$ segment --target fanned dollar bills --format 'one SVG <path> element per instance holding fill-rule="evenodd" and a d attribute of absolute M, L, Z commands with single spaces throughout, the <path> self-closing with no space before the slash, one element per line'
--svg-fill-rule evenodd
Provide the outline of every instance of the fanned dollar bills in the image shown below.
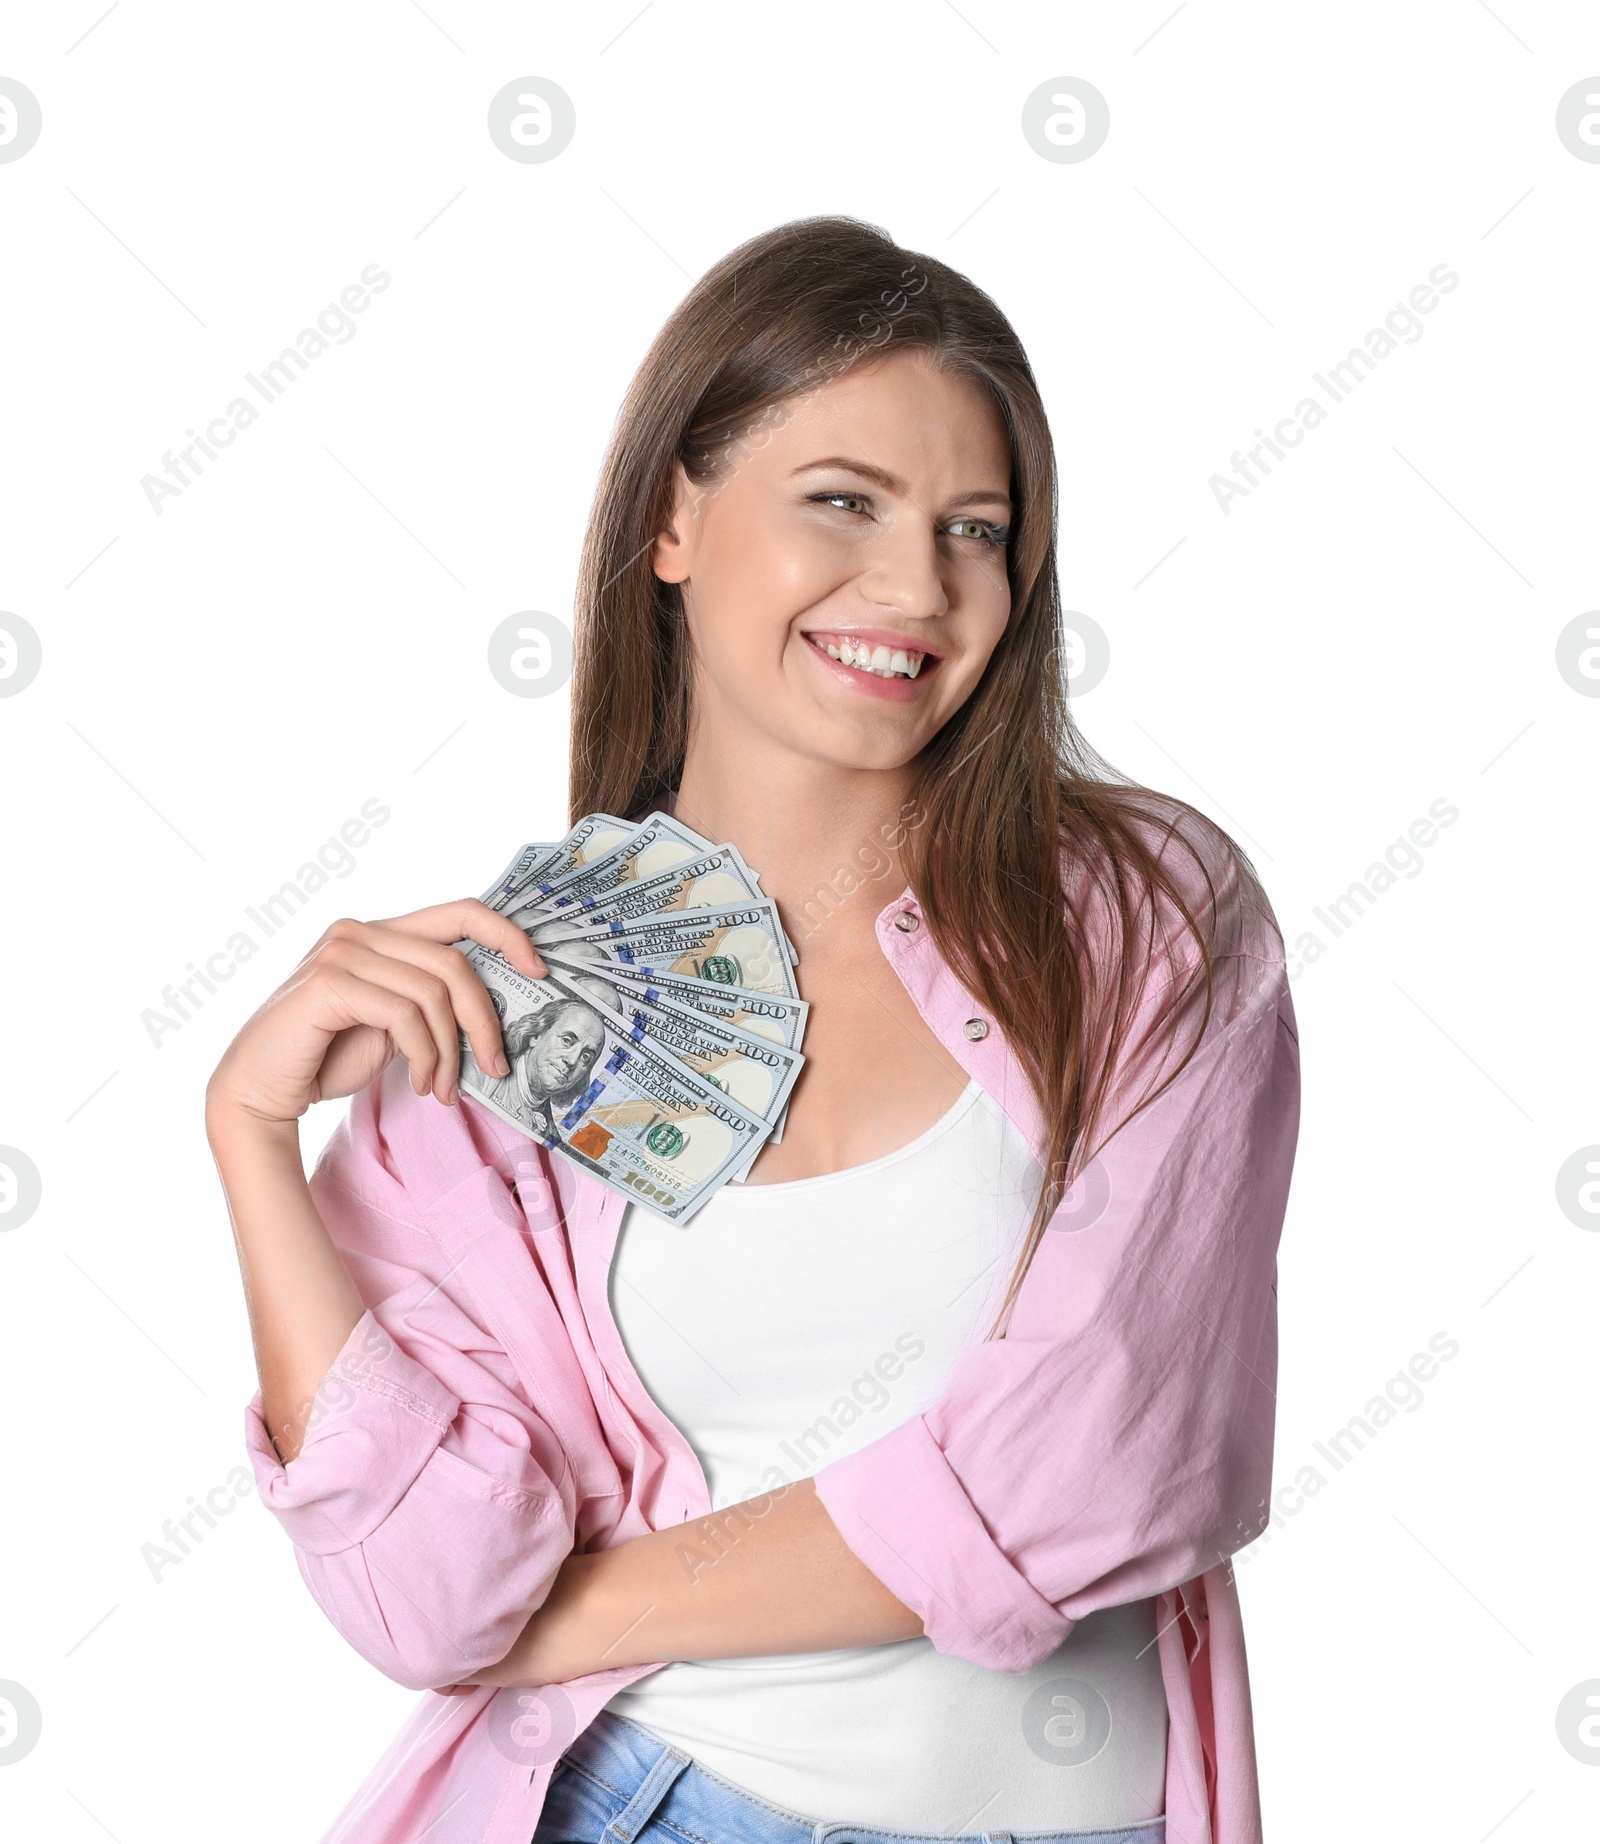
<path fill-rule="evenodd" d="M 533 980 L 497 953 L 469 940 L 456 944 L 485 983 L 498 1014 L 511 1073 L 499 1078 L 483 1070 L 462 1037 L 461 1091 L 624 1196 L 678 1223 L 686 1222 L 723 1182 L 742 1179 L 766 1141 L 780 1139 L 788 1098 L 805 1060 L 800 1048 L 809 1008 L 793 978 L 798 956 L 760 882 L 734 846 L 711 843 L 663 811 L 634 824 L 602 813 L 586 816 L 559 842 L 524 845 L 482 899 L 526 931 L 550 973 Z"/>

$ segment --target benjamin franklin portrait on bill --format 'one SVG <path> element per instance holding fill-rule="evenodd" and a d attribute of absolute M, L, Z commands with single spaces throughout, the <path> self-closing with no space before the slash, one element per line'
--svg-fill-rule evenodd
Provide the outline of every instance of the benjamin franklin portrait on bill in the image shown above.
<path fill-rule="evenodd" d="M 531 1136 L 547 1142 L 560 1137 L 557 1124 L 566 1110 L 583 1092 L 605 1043 L 605 1028 L 598 1010 L 577 998 L 558 997 L 539 1009 L 500 1022 L 510 1072 L 504 1078 L 481 1072 L 482 1095 L 523 1126 Z M 494 993 L 496 1011 L 502 1013 L 502 994 Z"/>

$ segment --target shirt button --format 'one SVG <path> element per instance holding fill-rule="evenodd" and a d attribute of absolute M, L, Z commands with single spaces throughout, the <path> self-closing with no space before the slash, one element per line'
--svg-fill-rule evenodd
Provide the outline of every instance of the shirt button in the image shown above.
<path fill-rule="evenodd" d="M 909 911 L 903 910 L 895 916 L 895 927 L 904 932 L 914 931 L 918 926 L 918 918 Z"/>
<path fill-rule="evenodd" d="M 988 1022 L 981 1018 L 971 1018 L 965 1022 L 963 1029 L 966 1038 L 973 1041 L 980 1041 L 987 1037 L 989 1029 Z"/>

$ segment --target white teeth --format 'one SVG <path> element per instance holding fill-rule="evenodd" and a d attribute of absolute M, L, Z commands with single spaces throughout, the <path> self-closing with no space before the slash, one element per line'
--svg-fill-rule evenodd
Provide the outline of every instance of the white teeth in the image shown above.
<path fill-rule="evenodd" d="M 926 657 L 923 653 L 903 648 L 892 649 L 885 644 L 871 645 L 864 641 L 854 641 L 847 636 L 832 640 L 812 635 L 813 642 L 832 658 L 861 670 L 886 678 L 900 677 L 915 678 L 919 674 Z"/>

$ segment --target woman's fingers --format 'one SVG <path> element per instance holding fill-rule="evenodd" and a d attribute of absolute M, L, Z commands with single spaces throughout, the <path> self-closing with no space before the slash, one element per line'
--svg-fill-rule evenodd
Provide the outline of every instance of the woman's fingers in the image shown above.
<path fill-rule="evenodd" d="M 343 964 L 328 964 L 322 974 L 327 990 L 348 1013 L 353 1022 L 370 1025 L 384 1032 L 408 1062 L 413 1090 L 420 1095 L 437 1086 L 442 1062 L 439 1041 L 423 1008 L 407 995 L 394 989 L 386 979 L 369 980 Z M 373 955 L 372 960 L 383 961 L 383 957 Z"/>
<path fill-rule="evenodd" d="M 397 1050 L 407 1056 L 413 1090 L 455 1100 L 464 1041 L 481 1068 L 501 1077 L 508 1073 L 498 1015 L 484 982 L 457 943 L 474 942 L 497 953 L 529 977 L 544 979 L 549 970 L 523 931 L 480 899 L 464 898 L 374 923 L 343 916 L 332 923 L 282 986 L 253 1014 L 231 1044 L 208 1085 L 207 1106 L 221 1120 L 232 1112 L 271 1122 L 298 1120 L 313 1102 L 353 1093 L 380 1072 Z"/>
<path fill-rule="evenodd" d="M 526 933 L 508 918 L 479 899 L 464 898 L 375 922 L 371 925 L 444 944 L 467 938 L 503 954 L 515 966 L 534 977 L 544 978 L 549 970 Z"/>
<path fill-rule="evenodd" d="M 366 925 L 381 932 L 366 939 L 384 953 L 402 957 L 442 977 L 448 985 L 455 1010 L 482 1067 L 504 1075 L 508 1071 L 494 1061 L 501 1046 L 499 1019 L 482 978 L 455 944 L 464 939 L 479 940 L 479 935 L 461 935 L 462 926 L 473 924 L 483 931 L 481 945 L 493 947 L 535 978 L 545 978 L 549 970 L 524 933 L 481 903 L 439 905 L 432 929 L 442 928 L 452 944 L 446 947 L 435 933 L 419 934 L 385 921 Z M 498 926 L 489 928 L 485 916 Z"/>
<path fill-rule="evenodd" d="M 328 940 L 318 948 L 318 957 L 329 969 L 349 972 L 374 986 L 384 987 L 409 1002 L 423 1018 L 434 1051 L 427 1078 L 419 1087 L 414 1066 L 413 1085 L 420 1094 L 430 1087 L 441 1101 L 453 1101 L 459 1077 L 460 1033 L 465 1031 L 480 1066 L 500 1074 L 503 1057 L 498 1019 L 484 986 L 458 951 L 367 924 L 334 925 Z"/>
<path fill-rule="evenodd" d="M 383 952 L 407 960 L 445 979 L 454 1008 L 480 1067 L 502 1077 L 510 1072 L 504 1056 L 499 1017 L 481 977 L 454 944 L 467 939 L 499 953 L 531 977 L 543 980 L 549 969 L 524 931 L 479 899 L 468 898 L 351 928 L 354 938 L 372 941 Z M 453 1040 L 446 1057 L 453 1073 L 457 1057 Z M 448 1091 L 440 1088 L 441 1098 L 451 1098 Z"/>
<path fill-rule="evenodd" d="M 287 980 L 234 1039 L 208 1089 L 208 1106 L 234 1106 L 261 1119 L 298 1119 L 313 1102 L 356 1092 L 398 1051 L 407 1058 L 413 1091 L 453 1103 L 457 1097 L 464 1041 L 484 1071 L 509 1076 L 498 1015 L 484 982 L 456 942 L 477 942 L 534 979 L 546 978 L 548 968 L 521 928 L 474 896 L 369 923 L 339 915 Z"/>

